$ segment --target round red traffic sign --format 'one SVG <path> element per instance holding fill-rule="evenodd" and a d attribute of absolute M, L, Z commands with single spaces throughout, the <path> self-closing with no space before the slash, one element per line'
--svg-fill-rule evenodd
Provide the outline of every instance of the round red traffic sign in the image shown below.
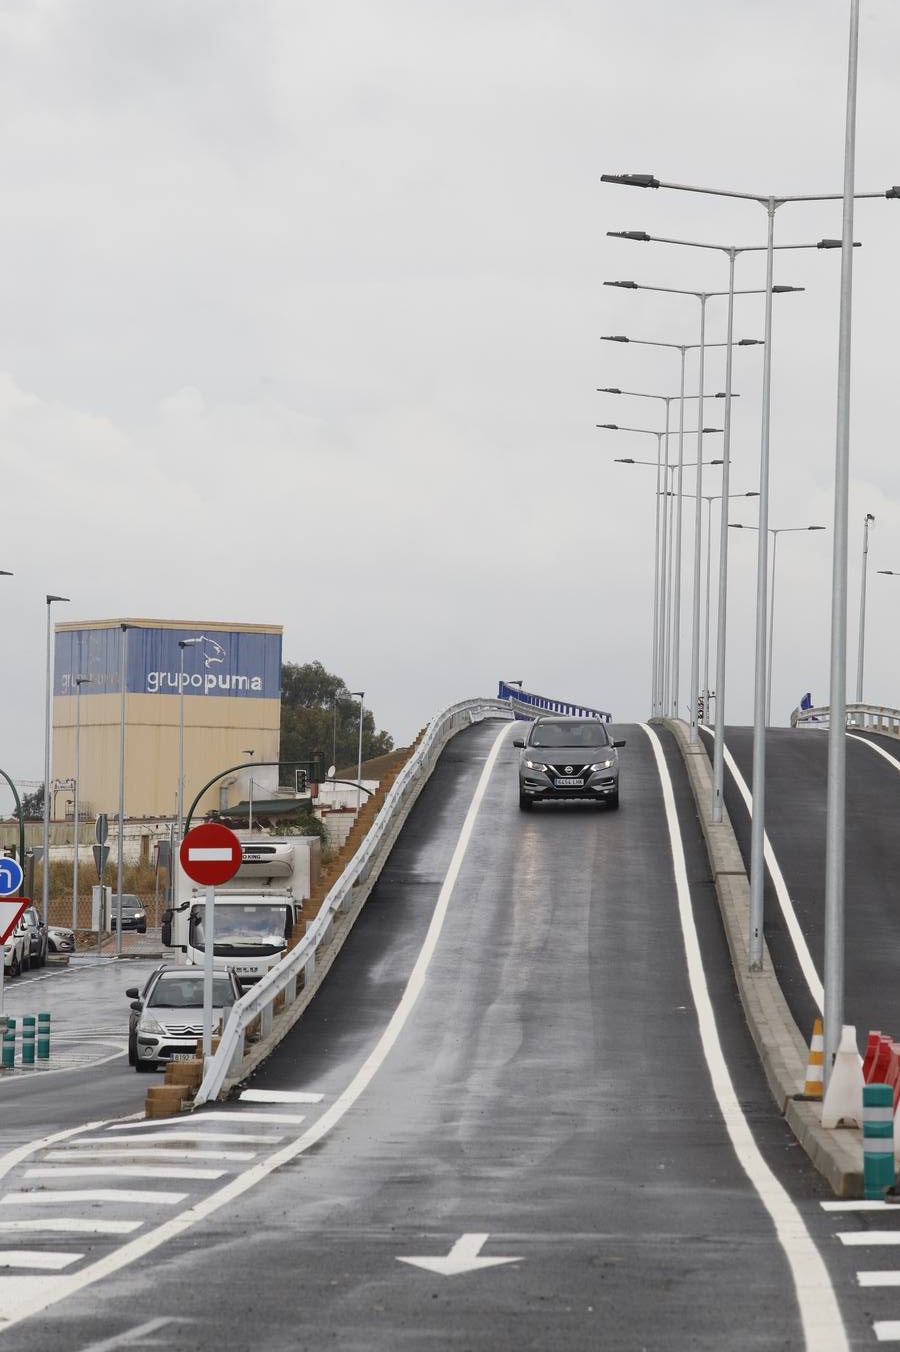
<path fill-rule="evenodd" d="M 234 832 L 219 823 L 204 823 L 190 830 L 181 842 L 179 854 L 182 867 L 187 875 L 195 882 L 209 886 L 221 885 L 235 875 L 241 863 L 241 844 Z"/>

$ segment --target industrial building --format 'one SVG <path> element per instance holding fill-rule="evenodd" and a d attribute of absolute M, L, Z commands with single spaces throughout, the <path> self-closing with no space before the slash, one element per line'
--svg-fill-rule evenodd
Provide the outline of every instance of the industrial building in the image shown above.
<path fill-rule="evenodd" d="M 51 796 L 51 816 L 72 815 L 77 772 L 79 817 L 119 812 L 121 736 L 124 728 L 124 817 L 176 817 L 178 809 L 178 782 L 183 746 L 184 813 L 205 784 L 229 770 L 201 795 L 195 814 L 228 807 L 241 799 L 269 796 L 277 785 L 278 769 L 259 763 L 277 761 L 280 741 L 282 626 L 125 618 L 57 624 L 54 631 Z"/>

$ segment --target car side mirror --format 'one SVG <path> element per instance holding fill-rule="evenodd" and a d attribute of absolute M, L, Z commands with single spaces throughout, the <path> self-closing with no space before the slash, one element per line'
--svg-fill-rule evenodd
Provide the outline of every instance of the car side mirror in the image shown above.
<path fill-rule="evenodd" d="M 513 747 L 520 748 L 524 749 L 525 743 L 523 739 L 517 738 L 513 740 Z"/>
<path fill-rule="evenodd" d="M 612 743 L 613 747 L 617 748 L 626 746 L 626 740 L 614 740 Z"/>
<path fill-rule="evenodd" d="M 126 989 L 125 994 L 129 999 L 134 1000 L 138 999 L 140 995 L 139 987 L 131 987 Z"/>
<path fill-rule="evenodd" d="M 133 1011 L 137 1012 L 141 1012 L 143 1008 L 143 1003 L 140 999 L 132 1001 L 130 1007 Z"/>

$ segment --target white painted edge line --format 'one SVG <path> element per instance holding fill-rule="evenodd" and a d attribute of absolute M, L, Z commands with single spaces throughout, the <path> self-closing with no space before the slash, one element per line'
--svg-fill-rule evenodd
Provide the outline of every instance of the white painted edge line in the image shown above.
<path fill-rule="evenodd" d="M 110 1132 L 128 1131 L 139 1129 L 149 1134 L 155 1132 L 165 1134 L 171 1126 L 174 1132 L 181 1132 L 188 1124 L 194 1132 L 201 1132 L 205 1124 L 211 1122 L 227 1122 L 239 1129 L 243 1122 L 284 1124 L 297 1125 L 305 1120 L 304 1114 L 285 1114 L 248 1111 L 222 1111 L 198 1109 L 189 1118 L 177 1117 L 170 1119 L 146 1119 L 140 1122 L 117 1124 L 110 1127 Z"/>
<path fill-rule="evenodd" d="M 883 748 L 865 737 L 858 734 L 848 733 L 847 738 L 863 744 L 886 760 L 896 769 L 900 772 L 900 762 Z"/>
<path fill-rule="evenodd" d="M 894 1341 L 900 1341 L 900 1321 L 875 1321 L 873 1327 L 877 1341 L 883 1342 Z"/>
<path fill-rule="evenodd" d="M 324 1095 L 320 1093 L 297 1091 L 251 1089 L 244 1089 L 239 1096 L 239 1101 L 263 1103 L 317 1103 L 323 1101 Z"/>
<path fill-rule="evenodd" d="M 881 1271 L 874 1270 L 870 1271 L 858 1271 L 856 1275 L 859 1285 L 865 1287 L 887 1287 L 900 1286 L 900 1270 L 885 1270 Z"/>
<path fill-rule="evenodd" d="M 782 913 L 795 950 L 797 959 L 816 1007 L 821 1014 L 824 1000 L 824 989 L 793 907 L 784 877 L 776 858 L 767 833 L 764 833 L 764 856 Z M 747 809 L 748 814 L 752 815 L 752 795 L 727 745 L 724 749 L 724 759 Z"/>
<path fill-rule="evenodd" d="M 690 890 L 672 783 L 659 737 L 649 726 L 641 724 L 651 743 L 659 773 L 671 845 L 673 866 L 690 989 L 696 1010 L 701 1043 L 724 1124 L 740 1164 L 772 1220 L 776 1235 L 790 1267 L 807 1348 L 812 1352 L 850 1352 L 837 1298 L 826 1266 L 793 1201 L 767 1165 L 759 1149 L 734 1088 L 721 1045 L 703 966 L 691 901 Z"/>
<path fill-rule="evenodd" d="M 129 1234 L 143 1225 L 144 1221 L 132 1220 L 112 1220 L 54 1217 L 22 1220 L 0 1221 L 0 1232 L 40 1232 L 102 1234 Z"/>
<path fill-rule="evenodd" d="M 900 1231 L 891 1230 L 887 1231 L 869 1230 L 870 1231 L 838 1232 L 836 1236 L 841 1243 L 848 1247 L 881 1246 L 900 1246 Z"/>
<path fill-rule="evenodd" d="M 844 1200 L 824 1201 L 820 1202 L 821 1209 L 828 1212 L 865 1212 L 874 1211 L 900 1213 L 900 1208 L 895 1204 L 873 1199 L 866 1200 L 862 1199 Z"/>
<path fill-rule="evenodd" d="M 50 1271 L 58 1271 L 83 1258 L 84 1254 L 69 1252 L 57 1252 L 21 1249 L 21 1250 L 0 1251 L 0 1269 L 12 1269 L 29 1268 Z"/>
<path fill-rule="evenodd" d="M 141 1178 L 147 1180 L 159 1179 L 163 1180 L 176 1179 L 214 1180 L 224 1177 L 227 1171 L 219 1169 L 193 1168 L 179 1166 L 154 1168 L 142 1165 L 85 1164 L 81 1165 L 55 1165 L 32 1167 L 25 1171 L 25 1178 L 67 1178 L 82 1177 L 87 1178 L 100 1176 L 124 1178 Z"/>
<path fill-rule="evenodd" d="M 495 739 L 485 763 L 465 819 L 421 950 L 402 996 L 379 1041 L 351 1081 L 325 1113 L 299 1137 L 248 1170 L 205 1199 L 73 1275 L 60 1277 L 55 1283 L 27 1291 L 11 1308 L 0 1311 L 0 1332 L 125 1267 L 235 1200 L 277 1169 L 309 1150 L 331 1131 L 361 1095 L 384 1062 L 410 1016 L 423 987 L 482 802 L 502 744 L 517 724 L 513 721 L 506 724 Z M 823 1343 L 816 1352 L 833 1352 L 831 1347 Z"/>
<path fill-rule="evenodd" d="M 90 1189 L 86 1190 L 43 1190 L 34 1192 L 6 1194 L 2 1199 L 3 1205 L 64 1205 L 74 1202 L 107 1202 L 129 1204 L 147 1204 L 174 1205 L 184 1200 L 189 1194 L 182 1192 L 119 1190 L 113 1189 Z"/>

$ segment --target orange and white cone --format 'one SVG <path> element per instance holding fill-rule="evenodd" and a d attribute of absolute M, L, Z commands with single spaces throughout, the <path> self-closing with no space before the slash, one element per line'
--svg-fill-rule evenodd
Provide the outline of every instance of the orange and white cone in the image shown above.
<path fill-rule="evenodd" d="M 821 1018 L 815 1018 L 810 1046 L 804 1091 L 806 1097 L 821 1099 L 823 1094 L 824 1062 L 824 1047 L 823 1026 Z"/>

